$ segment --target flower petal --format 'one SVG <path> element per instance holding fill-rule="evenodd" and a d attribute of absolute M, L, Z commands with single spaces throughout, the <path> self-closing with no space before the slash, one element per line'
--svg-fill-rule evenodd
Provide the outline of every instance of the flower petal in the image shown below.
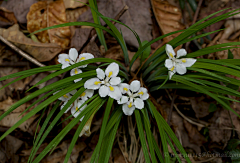
<path fill-rule="evenodd" d="M 123 96 L 120 98 L 121 99 L 116 102 L 119 104 L 123 104 L 128 102 L 129 98 L 127 96 Z"/>
<path fill-rule="evenodd" d="M 99 93 L 100 97 L 106 97 L 109 93 L 109 88 L 107 86 L 103 85 L 102 85 L 99 90 Z"/>
<path fill-rule="evenodd" d="M 94 92 L 95 91 L 91 89 L 87 89 L 86 91 L 85 89 L 86 95 L 87 97 L 91 98 L 93 96 Z"/>
<path fill-rule="evenodd" d="M 140 82 L 137 80 L 133 80 L 135 81 L 132 81 L 130 85 L 130 90 L 133 92 L 131 93 L 136 92 L 140 89 Z"/>
<path fill-rule="evenodd" d="M 66 113 L 72 108 L 73 104 L 71 104 L 64 113 Z M 62 110 L 64 106 L 65 106 L 68 101 L 65 101 L 62 105 L 60 109 Z"/>
<path fill-rule="evenodd" d="M 130 88 L 129 84 L 125 83 L 123 83 L 119 84 L 120 91 L 122 92 L 122 94 L 128 93 L 127 92 Z"/>
<path fill-rule="evenodd" d="M 121 78 L 119 77 L 112 77 L 109 82 L 111 85 L 117 85 L 121 83 Z"/>
<path fill-rule="evenodd" d="M 77 62 L 79 62 L 90 59 L 94 58 L 94 56 L 92 54 L 88 53 L 83 53 L 81 54 L 80 54 Z M 79 66 L 80 68 L 84 68 L 87 67 L 87 63 L 86 65 Z"/>
<path fill-rule="evenodd" d="M 102 80 L 105 79 L 105 74 L 103 70 L 99 68 L 96 69 L 97 77 Z"/>
<path fill-rule="evenodd" d="M 149 98 L 149 94 L 147 92 L 149 91 L 145 88 L 143 87 L 142 86 L 138 92 L 139 95 L 142 100 L 147 100 Z"/>
<path fill-rule="evenodd" d="M 175 73 L 175 71 L 169 71 L 169 81 Z"/>
<path fill-rule="evenodd" d="M 106 69 L 105 72 L 106 76 L 110 78 L 111 77 L 116 77 L 118 75 L 119 71 L 119 65 L 116 63 L 115 62 L 111 63 Z"/>
<path fill-rule="evenodd" d="M 86 103 L 83 107 L 82 104 L 85 102 L 82 100 L 78 100 L 77 104 L 73 107 L 72 106 L 71 112 L 74 117 L 77 117 L 81 112 L 82 111 L 87 107 L 87 105 Z M 83 117 L 79 120 L 81 121 L 83 118 Z"/>
<path fill-rule="evenodd" d="M 169 68 L 168 69 L 173 67 L 173 61 L 170 59 L 166 59 L 165 62 L 165 67 Z"/>
<path fill-rule="evenodd" d="M 143 100 L 139 98 L 135 98 L 134 103 L 134 104 L 137 109 L 141 109 L 144 108 L 144 104 Z"/>
<path fill-rule="evenodd" d="M 92 79 L 88 79 L 84 84 L 84 88 L 89 89 L 93 89 L 94 90 L 99 89 L 101 85 L 101 80 L 100 82 L 98 78 L 90 78 Z"/>
<path fill-rule="evenodd" d="M 184 75 L 187 71 L 186 67 L 182 64 L 177 64 L 176 67 L 176 72 L 182 75 L 183 73 Z"/>
<path fill-rule="evenodd" d="M 180 60 L 184 63 L 181 63 L 186 67 L 191 67 L 197 60 L 198 59 L 188 58 L 184 58 Z"/>
<path fill-rule="evenodd" d="M 167 54 L 170 59 L 173 58 L 174 58 L 175 54 L 175 53 L 172 46 L 168 44 L 166 44 L 166 48 L 165 49 Z"/>
<path fill-rule="evenodd" d="M 176 58 L 179 58 L 183 56 L 186 56 L 187 52 L 185 49 L 180 49 L 177 51 L 177 55 Z"/>
<path fill-rule="evenodd" d="M 76 62 L 76 60 L 78 56 L 78 52 L 75 48 L 71 48 L 69 51 L 69 55 L 70 59 L 74 62 Z"/>
<path fill-rule="evenodd" d="M 82 73 L 82 70 L 77 68 L 72 69 L 70 72 L 71 77 L 72 76 Z"/>
<path fill-rule="evenodd" d="M 120 99 L 122 96 L 122 94 L 118 86 L 109 86 L 109 94 L 108 95 L 112 98 L 116 100 L 120 100 Z"/>
<path fill-rule="evenodd" d="M 132 107 L 130 107 L 129 109 L 128 104 L 124 104 L 123 106 L 122 104 L 122 109 L 125 115 L 129 115 L 128 116 L 132 115 L 135 109 L 135 107 L 133 104 Z"/>
<path fill-rule="evenodd" d="M 66 63 L 70 63 L 70 59 L 68 54 L 60 54 L 58 57 L 58 62 L 62 64 Z"/>
<path fill-rule="evenodd" d="M 70 64 L 69 63 L 65 63 L 63 64 L 62 65 L 62 69 L 64 69 L 70 66 Z"/>

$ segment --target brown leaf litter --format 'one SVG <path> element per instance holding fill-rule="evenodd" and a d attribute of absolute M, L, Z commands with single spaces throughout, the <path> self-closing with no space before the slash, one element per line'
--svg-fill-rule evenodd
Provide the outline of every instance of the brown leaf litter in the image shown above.
<path fill-rule="evenodd" d="M 28 20 L 27 24 L 27 28 L 30 33 L 34 32 L 43 28 L 44 28 L 60 24 L 65 23 L 67 22 L 66 17 L 64 2 L 61 0 L 52 2 L 46 1 L 41 1 L 34 4 L 30 7 L 30 10 L 27 16 L 27 20 Z M 59 45 L 63 48 L 65 48 L 69 45 L 70 41 L 71 34 L 69 26 L 58 28 L 46 30 L 38 33 L 36 33 L 38 40 L 44 43 L 55 43 Z"/>
<path fill-rule="evenodd" d="M 177 7 L 172 5 L 167 1 L 155 0 L 151 0 L 153 11 L 159 26 L 160 26 L 161 30 L 163 35 L 175 31 L 184 29 L 185 27 L 181 22 L 182 17 L 181 10 Z M 168 42 L 179 35 L 181 33 L 178 33 L 168 36 L 163 39 L 166 43 Z"/>
<path fill-rule="evenodd" d="M 62 49 L 61 47 L 53 43 L 43 43 L 35 42 L 31 39 L 27 37 L 20 31 L 19 32 L 19 28 L 18 24 L 16 24 L 11 27 L 7 29 L 0 28 L 0 35 L 4 37 L 6 39 L 14 44 L 22 50 L 26 52 L 31 55 L 39 61 L 42 62 L 51 60 L 54 57 L 58 54 L 59 54 Z"/>

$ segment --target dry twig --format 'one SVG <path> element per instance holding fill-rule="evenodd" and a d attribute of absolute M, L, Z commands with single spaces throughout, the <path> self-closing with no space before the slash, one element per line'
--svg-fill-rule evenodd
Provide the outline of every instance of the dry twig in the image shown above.
<path fill-rule="evenodd" d="M 43 64 L 38 61 L 30 56 L 26 53 L 24 52 L 13 44 L 1 36 L 0 35 L 0 40 L 6 44 L 15 51 L 17 52 L 25 58 L 35 64 L 40 67 L 42 67 L 47 66 Z"/>

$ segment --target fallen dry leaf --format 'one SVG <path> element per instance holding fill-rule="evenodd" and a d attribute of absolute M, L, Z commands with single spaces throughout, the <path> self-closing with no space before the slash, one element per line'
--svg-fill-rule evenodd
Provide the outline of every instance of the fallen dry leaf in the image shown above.
<path fill-rule="evenodd" d="M 182 17 L 181 10 L 177 7 L 170 4 L 166 1 L 156 0 L 151 0 L 153 10 L 157 21 L 161 29 L 163 34 L 165 34 L 179 30 L 184 29 L 185 27 L 181 22 Z M 181 33 L 177 33 L 162 39 L 166 42 L 168 42 L 179 35 Z"/>
<path fill-rule="evenodd" d="M 2 7 L 0 7 L 0 27 L 10 26 L 17 23 L 17 19 L 15 17 L 14 13 Z"/>
<path fill-rule="evenodd" d="M 75 33 L 71 40 L 71 44 L 70 46 L 75 48 L 79 51 L 86 42 L 88 40 L 90 32 L 91 32 L 91 29 L 90 28 L 86 28 L 76 27 L 75 29 Z"/>
<path fill-rule="evenodd" d="M 13 12 L 16 18 L 19 23 L 25 24 L 27 23 L 27 19 L 26 18 L 27 14 L 29 11 L 30 6 L 38 1 L 39 0 L 22 0 L 18 1 L 14 0 L 6 0 L 8 1 L 3 1 L 1 5 L 1 7 L 6 8 L 8 10 Z"/>
<path fill-rule="evenodd" d="M 19 31 L 19 27 L 18 24 L 16 24 L 11 27 L 7 29 L 0 28 L 0 35 L 2 36 L 9 41 L 13 43 L 18 47 L 24 51 L 31 55 L 39 61 L 42 62 L 51 60 L 54 57 L 58 54 L 59 54 L 62 49 L 61 47 L 53 43 L 41 43 L 35 42 L 29 38 L 26 37 L 23 33 Z"/>
<path fill-rule="evenodd" d="M 173 128 L 174 130 L 176 135 L 183 146 L 184 148 L 188 147 L 194 150 L 195 150 L 196 153 L 200 153 L 201 151 L 200 146 L 195 144 L 194 143 L 190 141 L 190 137 L 189 136 L 186 132 L 186 130 L 184 126 L 183 120 L 184 120 L 183 118 L 179 116 L 177 112 L 173 111 L 172 114 L 171 123 L 172 121 Z"/>
<path fill-rule="evenodd" d="M 74 9 L 73 8 L 81 7 L 85 5 L 88 1 L 89 0 L 77 0 L 79 1 L 71 0 L 63 0 L 64 2 L 65 7 L 66 9 L 70 8 Z"/>
<path fill-rule="evenodd" d="M 27 20 L 28 20 L 27 24 L 27 28 L 30 33 L 41 29 L 44 28 L 64 23 L 68 22 L 66 20 L 66 18 L 65 7 L 63 2 L 64 1 L 60 0 L 59 1 L 55 1 L 51 2 L 47 1 L 41 1 L 34 4 L 30 7 L 30 10 L 27 16 Z M 64 27 L 47 30 L 37 33 L 36 34 L 39 40 L 40 41 L 44 43 L 55 43 L 59 45 L 63 48 L 65 48 L 69 45 L 71 34 L 69 26 L 68 27 Z"/>
<path fill-rule="evenodd" d="M 0 163 L 5 163 L 9 162 L 18 163 L 19 157 L 17 153 L 16 155 L 16 153 L 23 144 L 23 141 L 20 140 L 15 137 L 11 136 L 12 135 L 7 135 L 5 139 L 1 141 L 0 146 Z"/>
<path fill-rule="evenodd" d="M 200 97 L 191 97 L 189 98 L 191 103 L 191 105 L 195 113 L 195 116 L 198 118 L 202 118 L 208 115 L 209 115 L 209 110 L 208 112 L 210 103 L 209 101 L 206 101 L 206 97 L 202 96 Z"/>
<path fill-rule="evenodd" d="M 230 130 L 222 129 L 227 127 L 230 128 L 232 127 L 230 118 L 227 110 L 225 109 L 221 109 L 219 110 L 215 111 L 213 116 L 209 121 L 212 123 L 209 128 L 209 136 L 213 142 L 225 144 L 227 143 L 231 136 L 231 134 Z"/>
<path fill-rule="evenodd" d="M 64 142 L 56 148 L 53 154 L 50 155 L 45 157 L 42 161 L 42 162 L 47 163 L 58 163 L 63 161 L 67 153 L 68 148 L 70 144 L 71 143 Z M 79 155 L 79 154 L 86 146 L 87 145 L 83 142 L 76 144 L 75 145 L 73 149 L 69 160 L 68 163 L 77 163 L 77 159 Z"/>
<path fill-rule="evenodd" d="M 22 80 L 20 80 L 10 85 L 6 88 L 4 89 L 7 89 L 11 92 L 8 92 L 8 94 L 15 90 L 22 90 L 20 91 L 24 90 L 25 86 L 29 83 L 32 78 L 31 76 L 29 77 L 28 77 Z M 1 67 L 0 70 L 0 76 L 2 77 L 10 74 L 19 72 L 24 70 L 26 70 L 22 68 L 6 67 Z M 12 78 L 2 81 L 2 84 L 5 85 L 10 82 L 14 80 L 16 78 Z"/>
<path fill-rule="evenodd" d="M 200 134 L 196 127 L 195 127 L 184 119 L 183 123 L 185 128 L 186 128 L 188 135 L 190 139 L 190 142 L 199 146 L 202 146 L 205 142 L 206 144 L 207 140 L 204 136 Z"/>
<path fill-rule="evenodd" d="M 6 116 L 0 121 L 0 125 L 6 127 L 11 127 L 17 122 L 24 117 L 27 113 L 25 113 L 20 116 L 20 114 L 30 105 L 26 103 L 25 103 L 23 104 L 12 112 Z M 39 115 L 36 115 L 30 118 L 26 121 L 22 123 L 19 127 L 21 130 L 25 132 L 28 131 L 28 130 L 30 126 L 33 122 Z M 9 96 L 8 99 L 2 102 L 0 102 L 0 110 L 1 110 L 5 111 L 9 109 L 9 107 L 13 105 L 16 101 L 13 101 Z"/>
<path fill-rule="evenodd" d="M 64 12 L 66 12 L 66 21 L 69 22 L 76 22 L 80 15 L 81 15 L 88 10 L 88 7 L 86 6 L 83 7 L 74 9 L 68 9 Z"/>

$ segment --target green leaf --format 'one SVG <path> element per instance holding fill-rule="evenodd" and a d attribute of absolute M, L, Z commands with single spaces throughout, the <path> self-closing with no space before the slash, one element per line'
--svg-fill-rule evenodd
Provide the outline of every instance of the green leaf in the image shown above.
<path fill-rule="evenodd" d="M 75 144 L 76 143 L 79 136 L 82 130 L 86 123 L 93 114 L 95 114 L 98 109 L 102 107 L 102 106 L 105 102 L 105 100 L 103 100 L 101 104 L 94 109 L 92 113 L 91 111 L 90 114 L 86 114 L 86 115 L 80 124 L 76 132 L 75 133 L 73 138 L 69 147 L 65 158 L 64 163 L 68 163 L 68 161 L 70 157 Z"/>
<path fill-rule="evenodd" d="M 211 112 L 215 112 L 217 110 L 217 106 L 213 103 L 212 102 L 209 106 L 208 111 Z"/>
<path fill-rule="evenodd" d="M 105 111 L 102 123 L 102 125 L 99 138 L 97 145 L 92 155 L 90 163 L 91 161 L 91 163 L 95 162 L 95 161 L 98 157 L 102 143 L 104 136 L 105 129 L 107 125 L 108 118 L 111 110 L 111 108 L 113 104 L 114 99 L 113 99 L 110 97 L 109 97 Z"/>
<path fill-rule="evenodd" d="M 95 11 L 92 9 L 98 10 L 97 7 L 96 1 L 92 0 L 89 0 L 89 5 L 91 6 L 91 10 L 94 22 L 97 24 L 101 25 L 100 19 L 99 18 Z M 101 43 L 104 47 L 106 51 L 108 50 L 107 47 L 104 36 L 102 29 L 96 28 L 95 29 L 96 31 L 99 39 Z"/>
<path fill-rule="evenodd" d="M 148 98 L 147 103 L 150 111 L 151 109 L 153 113 L 158 126 L 158 128 L 162 128 L 163 126 L 163 128 L 170 137 L 175 144 L 179 150 L 181 152 L 188 163 L 191 163 L 190 159 L 189 159 L 187 154 L 179 141 L 176 136 L 167 123 L 157 110 L 151 101 Z M 168 154 L 167 152 L 167 156 L 169 156 Z"/>
<path fill-rule="evenodd" d="M 99 162 L 106 163 L 110 162 L 109 161 L 110 156 L 112 148 L 116 134 L 118 127 L 120 123 L 121 119 L 118 119 L 117 123 L 114 126 L 110 133 L 107 135 L 106 136 L 104 139 L 102 147 L 103 150 L 100 151 Z"/>
<path fill-rule="evenodd" d="M 157 162 L 156 158 L 153 144 L 153 140 L 151 139 L 153 139 L 151 134 L 150 123 L 149 119 L 143 118 L 145 131 L 146 131 L 147 141 L 150 151 L 151 157 L 151 159 L 153 163 L 157 163 Z M 140 111 L 142 111 L 142 115 L 145 116 L 147 114 L 147 110 L 145 108 Z"/>
<path fill-rule="evenodd" d="M 193 11 L 195 12 L 197 8 L 197 4 L 195 0 L 188 0 L 188 2 L 190 5 Z"/>
<path fill-rule="evenodd" d="M 239 144 L 240 144 L 240 140 L 238 139 L 230 139 L 228 142 L 227 147 L 226 145 L 225 150 L 229 151 L 230 150 L 236 149 Z"/>
<path fill-rule="evenodd" d="M 61 102 L 59 99 L 51 110 L 44 122 L 37 136 L 37 138 L 33 144 L 33 146 L 29 157 L 28 162 L 31 162 L 38 149 L 37 145 L 38 145 L 40 139 L 45 129 L 51 118 L 55 112 Z M 41 144 L 40 142 L 39 146 L 39 148 Z"/>
<path fill-rule="evenodd" d="M 143 51 L 142 55 L 139 56 L 139 57 L 142 63 L 145 59 L 147 59 L 151 52 L 151 46 L 149 46 Z M 149 42 L 147 41 L 143 41 L 142 44 L 143 45 L 147 44 Z"/>
<path fill-rule="evenodd" d="M 228 59 L 234 59 L 234 57 L 231 51 L 229 49 L 228 51 Z"/>
<path fill-rule="evenodd" d="M 141 117 L 138 109 L 137 109 L 134 111 L 137 125 L 139 135 L 143 151 L 144 155 L 145 161 L 149 163 L 151 162 L 149 157 L 148 150 L 148 149 L 145 138 L 143 128 Z"/>
<path fill-rule="evenodd" d="M 59 133 L 48 145 L 37 157 L 34 161 L 33 163 L 37 163 L 41 161 L 41 160 L 52 148 L 56 147 L 68 132 L 78 123 L 82 116 L 83 118 L 84 114 L 86 117 L 90 117 L 93 112 L 95 111 L 96 107 L 100 105 L 102 101 L 103 100 L 99 97 L 100 98 L 96 98 L 95 102 L 93 102 L 86 107 L 79 115 L 75 118 Z M 74 97 L 73 95 L 72 99 Z M 79 93 L 81 92 L 76 92 Z"/>

